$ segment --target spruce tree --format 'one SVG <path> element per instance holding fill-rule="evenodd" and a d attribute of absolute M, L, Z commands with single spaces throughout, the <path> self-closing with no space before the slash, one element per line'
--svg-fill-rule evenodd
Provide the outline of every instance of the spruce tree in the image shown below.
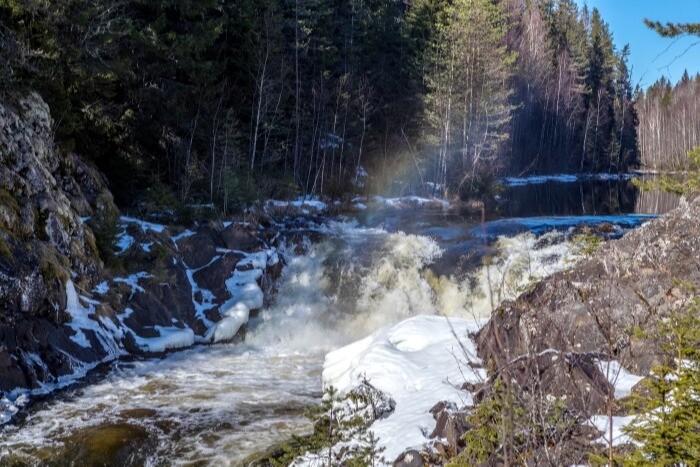
<path fill-rule="evenodd" d="M 663 361 L 653 368 L 651 376 L 643 380 L 640 388 L 636 391 L 632 399 L 634 408 L 639 412 L 631 423 L 624 430 L 639 446 L 630 458 L 630 463 L 636 465 L 697 465 L 700 461 L 700 300 L 694 297 L 684 309 L 662 318 L 654 334 L 654 338 L 663 354 Z"/>

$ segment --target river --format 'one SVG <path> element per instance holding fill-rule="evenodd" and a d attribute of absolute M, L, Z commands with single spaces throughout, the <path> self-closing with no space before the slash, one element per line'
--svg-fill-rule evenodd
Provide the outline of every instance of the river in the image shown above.
<path fill-rule="evenodd" d="M 249 322 L 245 343 L 199 346 L 170 354 L 166 358 L 115 362 L 95 376 L 33 406 L 0 432 L 0 465 L 244 465 L 289 436 L 310 429 L 303 410 L 318 401 L 322 392 L 321 375 L 325 353 L 361 338 L 382 327 L 419 314 L 485 318 L 502 299 L 515 297 L 528 283 L 571 265 L 571 228 L 582 222 L 594 226 L 606 223 L 608 235 L 616 237 L 654 216 L 674 208 L 679 199 L 662 193 L 639 193 L 628 181 L 588 179 L 568 183 L 556 182 L 514 184 L 500 194 L 499 210 L 482 225 L 480 216 L 458 211 L 369 209 L 327 220 L 309 228 L 323 233 L 323 242 L 306 245 L 306 254 L 296 254 L 291 246 L 280 251 L 288 261 L 274 293 L 258 316 Z"/>

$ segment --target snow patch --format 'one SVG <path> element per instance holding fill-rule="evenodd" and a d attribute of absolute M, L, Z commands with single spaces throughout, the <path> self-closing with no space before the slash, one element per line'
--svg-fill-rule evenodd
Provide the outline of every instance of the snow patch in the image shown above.
<path fill-rule="evenodd" d="M 148 231 L 148 230 L 152 230 L 158 233 L 163 232 L 166 228 L 166 226 L 145 221 L 131 217 L 121 216 L 120 220 L 125 223 L 131 223 L 139 225 L 144 233 Z"/>
<path fill-rule="evenodd" d="M 300 209 L 305 214 L 310 214 L 307 208 L 311 208 L 318 212 L 322 212 L 327 210 L 327 204 L 321 201 L 318 196 L 307 195 L 309 196 L 303 196 L 291 201 L 275 200 L 268 200 L 264 203 L 266 209 L 270 207 L 279 208 L 293 208 Z"/>
<path fill-rule="evenodd" d="M 428 435 L 435 428 L 435 421 L 429 410 L 439 401 L 453 402 L 459 406 L 472 404 L 472 394 L 460 389 L 465 380 L 474 384 L 486 380 L 486 370 L 469 367 L 468 362 L 479 365 L 480 361 L 476 356 L 476 344 L 466 336 L 481 328 L 486 320 L 456 319 L 434 316 L 417 316 L 396 324 L 381 328 L 368 337 L 326 354 L 323 373 L 324 386 L 333 386 L 343 393 L 350 391 L 364 379 L 396 402 L 394 413 L 375 421 L 370 428 L 377 436 L 379 446 L 386 449 L 383 453 L 386 459 L 394 459 L 408 448 L 422 448 L 424 444 L 430 442 Z"/>
<path fill-rule="evenodd" d="M 615 398 L 619 399 L 630 395 L 633 387 L 641 381 L 644 377 L 632 374 L 628 371 L 616 360 L 606 361 L 598 360 L 597 363 L 602 374 L 605 375 L 608 380 L 615 390 Z"/>
<path fill-rule="evenodd" d="M 612 416 L 612 426 L 613 430 L 612 437 L 612 442 L 613 446 L 618 446 L 630 443 L 632 442 L 631 438 L 624 433 L 623 430 L 626 426 L 634 420 L 635 416 Z M 593 442 L 609 445 L 610 441 L 610 418 L 606 415 L 593 415 L 588 421 L 589 424 L 602 432 L 604 434 L 599 438 Z"/>

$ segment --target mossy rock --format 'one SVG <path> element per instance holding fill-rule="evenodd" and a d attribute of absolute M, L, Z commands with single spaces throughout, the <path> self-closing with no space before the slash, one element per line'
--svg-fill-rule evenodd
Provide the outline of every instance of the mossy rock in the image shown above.
<path fill-rule="evenodd" d="M 46 283 L 50 283 L 56 280 L 60 281 L 61 283 L 65 283 L 70 277 L 64 268 L 58 265 L 56 259 L 55 258 L 42 260 L 40 265 L 40 269 L 43 277 Z"/>
<path fill-rule="evenodd" d="M 1 233 L 0 236 L 0 259 L 3 259 L 9 262 L 13 262 L 14 256 L 12 250 L 8 242 Z"/>

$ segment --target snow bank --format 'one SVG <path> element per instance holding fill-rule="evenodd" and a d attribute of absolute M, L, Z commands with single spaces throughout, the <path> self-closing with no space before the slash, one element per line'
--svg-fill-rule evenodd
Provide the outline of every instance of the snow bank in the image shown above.
<path fill-rule="evenodd" d="M 476 344 L 466 337 L 468 333 L 476 331 L 484 324 L 484 320 L 456 319 L 434 316 L 417 316 L 399 323 L 383 327 L 368 337 L 326 354 L 323 373 L 324 385 L 336 387 L 342 394 L 351 391 L 364 377 L 376 388 L 392 398 L 396 403 L 394 413 L 375 421 L 370 428 L 379 438 L 379 446 L 386 449 L 383 454 L 387 460 L 391 461 L 408 448 L 420 448 L 429 440 L 428 436 L 435 427 L 435 421 L 429 411 L 438 401 L 450 401 L 460 406 L 472 404 L 471 394 L 458 388 L 466 381 L 474 383 L 485 381 L 486 370 L 470 368 L 467 363 L 480 363 L 476 355 Z"/>

